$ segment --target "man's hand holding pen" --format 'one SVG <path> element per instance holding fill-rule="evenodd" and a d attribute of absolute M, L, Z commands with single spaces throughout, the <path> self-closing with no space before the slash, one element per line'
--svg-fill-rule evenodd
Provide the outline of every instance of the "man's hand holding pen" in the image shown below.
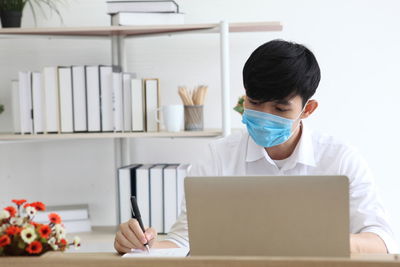
<path fill-rule="evenodd" d="M 135 219 L 131 219 L 126 222 L 121 224 L 120 223 L 119 231 L 116 233 L 114 245 L 115 249 L 121 254 L 130 252 L 134 249 L 140 249 L 144 250 L 147 248 L 143 245 L 147 244 L 150 248 L 154 244 L 157 235 L 157 231 L 153 228 L 147 228 L 144 233 L 140 226 L 138 221 Z"/>

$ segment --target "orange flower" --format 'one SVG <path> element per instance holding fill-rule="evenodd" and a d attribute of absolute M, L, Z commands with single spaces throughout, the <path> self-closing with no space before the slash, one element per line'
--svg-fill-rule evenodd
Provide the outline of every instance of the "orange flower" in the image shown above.
<path fill-rule="evenodd" d="M 10 213 L 10 217 L 14 217 L 16 215 L 17 211 L 14 207 L 10 206 L 7 207 L 3 209 L 6 210 Z"/>
<path fill-rule="evenodd" d="M 38 241 L 34 241 L 32 242 L 26 247 L 26 251 L 31 254 L 39 254 L 42 250 L 42 244 Z"/>
<path fill-rule="evenodd" d="M 45 211 L 46 207 L 42 202 L 34 202 L 29 205 L 33 207 L 37 210 L 40 211 Z"/>
<path fill-rule="evenodd" d="M 51 223 L 58 224 L 62 223 L 61 222 L 61 217 L 56 213 L 50 213 L 48 216 Z"/>
<path fill-rule="evenodd" d="M 4 235 L 0 237 L 0 247 L 4 247 L 11 243 L 11 240 L 8 235 Z"/>
<path fill-rule="evenodd" d="M 21 228 L 16 226 L 9 226 L 6 230 L 6 234 L 11 235 L 9 236 L 13 235 L 13 236 L 17 235 L 21 232 Z"/>
<path fill-rule="evenodd" d="M 46 238 L 47 239 L 51 233 L 51 230 L 49 226 L 47 225 L 42 225 L 41 227 L 40 225 L 39 231 L 38 231 L 40 235 L 42 238 Z"/>
<path fill-rule="evenodd" d="M 61 238 L 60 243 L 62 246 L 66 246 L 67 244 L 67 243 L 66 239 L 62 239 Z"/>
<path fill-rule="evenodd" d="M 21 199 L 19 200 L 13 199 L 12 202 L 16 204 L 18 206 L 19 206 L 25 203 L 27 201 L 25 199 Z"/>

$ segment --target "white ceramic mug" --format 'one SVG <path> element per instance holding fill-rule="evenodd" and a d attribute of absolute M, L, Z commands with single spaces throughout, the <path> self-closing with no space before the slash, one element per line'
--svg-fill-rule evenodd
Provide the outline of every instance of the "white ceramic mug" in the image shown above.
<path fill-rule="evenodd" d="M 179 132 L 182 128 L 183 123 L 184 111 L 183 105 L 165 105 L 157 109 L 156 116 L 156 121 L 163 124 L 168 132 Z M 161 110 L 162 112 L 162 123 L 161 121 L 158 117 L 158 111 Z"/>

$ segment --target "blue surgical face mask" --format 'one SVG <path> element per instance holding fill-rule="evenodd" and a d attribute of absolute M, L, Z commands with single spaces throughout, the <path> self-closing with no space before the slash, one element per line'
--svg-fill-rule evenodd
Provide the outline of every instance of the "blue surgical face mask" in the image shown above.
<path fill-rule="evenodd" d="M 303 110 L 300 114 L 296 119 L 289 119 L 271 114 L 269 113 L 261 112 L 249 109 L 245 109 L 242 117 L 242 121 L 247 127 L 249 134 L 255 142 L 257 144 L 266 148 L 275 146 L 281 144 L 285 142 L 291 137 L 293 124 L 297 121 L 303 112 Z"/>

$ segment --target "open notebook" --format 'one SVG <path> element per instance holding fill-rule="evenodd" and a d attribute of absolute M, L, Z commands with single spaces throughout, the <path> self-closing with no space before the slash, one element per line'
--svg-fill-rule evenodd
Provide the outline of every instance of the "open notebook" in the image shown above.
<path fill-rule="evenodd" d="M 177 248 L 159 249 L 155 249 L 151 248 L 149 254 L 146 250 L 142 250 L 136 249 L 129 253 L 124 254 L 122 257 L 186 257 L 187 253 L 189 252 L 189 248 Z"/>

